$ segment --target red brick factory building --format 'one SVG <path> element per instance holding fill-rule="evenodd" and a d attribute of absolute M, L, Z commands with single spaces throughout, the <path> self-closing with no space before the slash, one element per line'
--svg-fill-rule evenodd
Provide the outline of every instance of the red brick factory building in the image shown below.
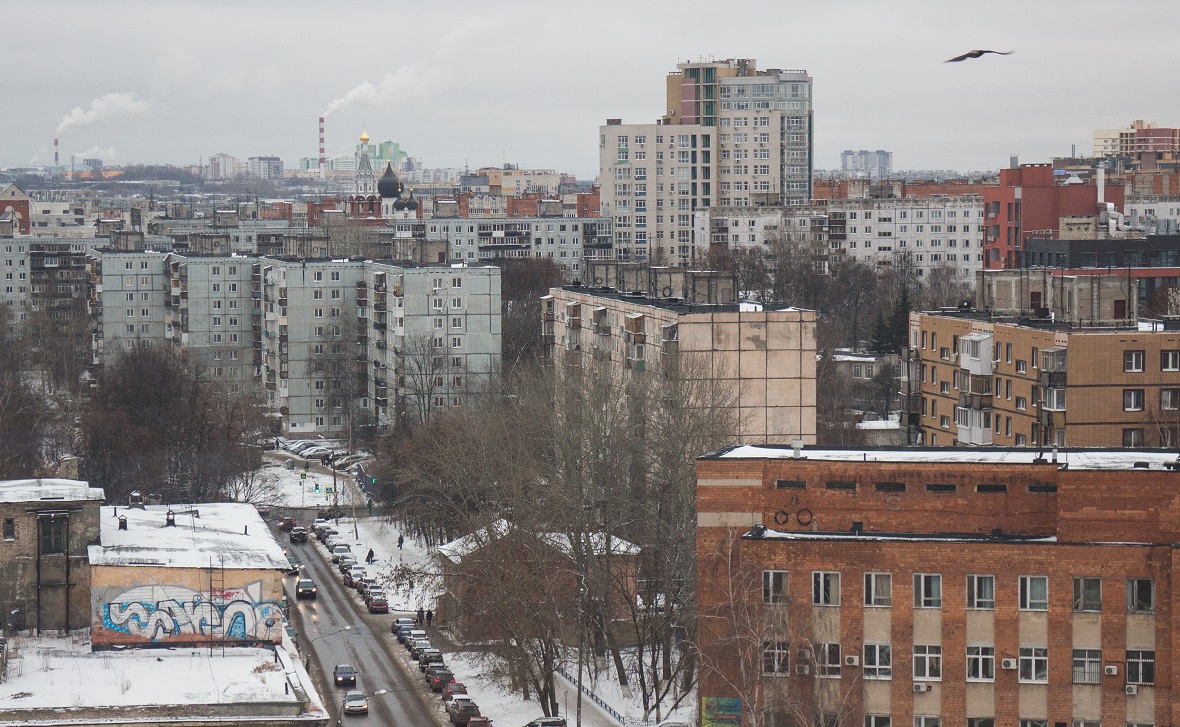
<path fill-rule="evenodd" d="M 1178 637 L 1176 543 L 1180 541 L 1180 466 L 1175 450 L 840 449 L 739 446 L 697 460 L 699 640 L 702 724 L 898 727 L 1084 727 L 1180 724 L 1180 691 L 1173 670 L 1173 640 Z"/>

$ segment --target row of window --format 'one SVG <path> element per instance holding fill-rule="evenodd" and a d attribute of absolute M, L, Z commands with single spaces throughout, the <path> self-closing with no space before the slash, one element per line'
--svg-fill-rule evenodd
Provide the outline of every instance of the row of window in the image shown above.
<path fill-rule="evenodd" d="M 1049 585 L 1047 576 L 1023 575 L 1018 577 L 1018 609 L 1028 611 L 1047 611 L 1049 607 Z M 966 576 L 966 608 L 973 610 L 994 610 L 996 606 L 995 575 L 970 574 Z M 1072 607 L 1073 612 L 1102 612 L 1102 579 L 1097 577 L 1074 577 L 1073 582 Z M 935 573 L 914 573 L 913 578 L 913 607 L 918 608 L 941 608 L 943 597 L 942 575 Z M 841 602 L 841 573 L 834 571 L 812 571 L 812 604 L 818 606 L 839 606 Z M 869 607 L 892 607 L 892 573 L 869 572 L 864 574 L 863 604 Z M 1145 578 L 1126 579 L 1126 607 L 1128 613 L 1145 614 L 1154 613 L 1154 580 Z M 784 570 L 764 570 L 762 577 L 762 602 L 769 605 L 788 603 L 788 571 Z"/>
<path fill-rule="evenodd" d="M 799 649 L 795 655 L 798 674 L 810 674 L 813 668 L 816 676 L 823 678 L 839 678 L 845 665 L 855 665 L 855 656 L 842 661 L 840 643 L 815 643 L 808 649 Z M 1001 669 L 1016 669 L 1019 683 L 1048 683 L 1048 647 L 1023 646 L 1018 649 L 1018 659 L 1001 659 Z M 941 681 L 943 674 L 943 647 L 936 644 L 914 644 L 912 651 L 912 680 L 917 681 Z M 891 680 L 893 676 L 892 649 L 889 643 L 868 643 L 863 646 L 861 677 L 870 680 Z M 966 679 L 970 682 L 995 682 L 996 656 L 994 645 L 967 645 L 966 650 Z M 1155 650 L 1125 650 L 1125 684 L 1154 686 L 1155 674 Z M 1101 649 L 1072 649 L 1072 684 L 1100 684 L 1103 673 Z M 762 646 L 762 673 L 767 676 L 788 676 L 791 672 L 791 643 L 785 640 L 766 640 Z"/>
<path fill-rule="evenodd" d="M 866 715 L 864 721 L 865 727 L 893 727 L 891 717 L 887 715 Z M 941 717 L 935 716 L 924 716 L 914 715 L 913 720 L 914 727 L 941 727 Z M 844 723 L 838 715 L 824 716 L 816 720 L 817 727 L 838 727 Z M 995 727 L 995 719 L 990 717 L 984 718 L 967 718 L 966 723 L 967 727 Z M 1019 719 L 1019 727 L 1049 727 L 1049 721 L 1042 719 Z M 1102 727 L 1101 720 L 1074 719 L 1071 727 Z M 1125 727 L 1154 727 L 1153 723 L 1133 723 L 1128 722 Z M 775 721 L 774 726 L 789 723 L 785 718 L 782 722 Z M 1062 726 L 1066 723 L 1056 723 Z"/>

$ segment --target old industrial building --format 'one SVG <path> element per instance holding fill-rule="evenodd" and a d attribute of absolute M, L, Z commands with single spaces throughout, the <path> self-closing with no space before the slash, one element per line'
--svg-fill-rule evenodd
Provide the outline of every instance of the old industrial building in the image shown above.
<path fill-rule="evenodd" d="M 741 719 L 743 724 L 907 725 L 1018 725 L 1022 727 L 1177 724 L 1178 706 L 1173 646 L 1178 625 L 1174 607 L 1180 463 L 1174 451 L 983 449 L 826 449 L 741 446 L 698 459 L 698 558 L 702 708 L 706 719 Z"/>

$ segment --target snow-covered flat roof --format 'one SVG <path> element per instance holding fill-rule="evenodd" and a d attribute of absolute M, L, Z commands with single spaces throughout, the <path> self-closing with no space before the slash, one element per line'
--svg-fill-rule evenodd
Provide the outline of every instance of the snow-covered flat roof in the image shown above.
<path fill-rule="evenodd" d="M 926 464 L 939 463 L 1016 464 L 1036 464 L 1035 459 L 1042 458 L 1045 463 L 1052 463 L 1052 451 L 1027 448 L 1012 449 L 1000 448 L 935 448 L 831 449 L 803 447 L 800 454 L 804 459 L 824 461 L 879 462 Z M 1087 470 L 1164 470 L 1180 461 L 1177 451 L 1153 450 L 1063 449 L 1058 451 L 1056 466 Z M 712 458 L 755 459 L 790 459 L 795 455 L 792 447 L 771 445 L 740 445 L 705 457 Z"/>
<path fill-rule="evenodd" d="M 886 533 L 866 532 L 859 534 L 841 532 L 786 531 L 767 529 L 760 532 L 756 529 L 746 533 L 744 537 L 766 539 L 795 540 L 887 541 L 894 542 L 978 542 L 1001 543 L 1009 542 L 1024 543 L 1057 543 L 1057 537 L 1049 535 L 1013 535 L 1009 534 L 999 537 L 980 534 L 933 534 L 911 533 Z"/>
<path fill-rule="evenodd" d="M 102 488 L 92 488 L 86 481 L 66 479 L 24 479 L 0 481 L 0 503 L 34 502 L 50 500 L 75 501 L 105 501 L 105 496 Z"/>
<path fill-rule="evenodd" d="M 100 508 L 100 544 L 88 546 L 89 560 L 92 566 L 154 566 L 188 568 L 207 568 L 211 563 L 229 568 L 258 569 L 289 569 L 289 563 L 281 547 L 265 524 L 253 505 L 238 503 L 204 503 L 191 506 L 148 506 L 142 509 L 121 506 Z M 175 512 L 175 527 L 166 526 L 166 515 L 170 508 Z M 119 517 L 127 517 L 127 530 L 119 530 Z"/>
<path fill-rule="evenodd" d="M 294 723 L 313 717 L 323 720 L 323 712 L 300 715 L 300 703 L 294 689 L 287 689 L 288 680 L 310 689 L 293 667 L 293 661 L 280 646 L 278 663 L 274 650 L 238 647 L 214 650 L 204 649 L 131 649 L 115 651 L 91 651 L 89 640 L 76 638 L 19 638 L 15 655 L 24 668 L 14 668 L 10 660 L 8 679 L 0 685 L 0 725 L 43 723 L 40 715 L 33 716 L 26 710 L 44 710 L 44 724 L 64 724 L 86 717 L 89 725 L 100 714 L 118 724 L 128 723 L 116 717 L 127 714 L 119 708 L 162 708 L 184 705 L 189 716 L 238 714 L 256 718 L 268 715 L 287 717 Z"/>

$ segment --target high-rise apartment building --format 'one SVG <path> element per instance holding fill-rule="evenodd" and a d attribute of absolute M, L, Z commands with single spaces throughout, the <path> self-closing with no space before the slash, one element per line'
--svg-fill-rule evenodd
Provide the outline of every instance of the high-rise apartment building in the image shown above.
<path fill-rule="evenodd" d="M 623 125 L 621 120 L 609 120 L 600 130 L 600 176 L 603 216 L 614 216 L 617 258 L 688 261 L 693 254 L 693 213 L 711 206 L 754 206 L 804 204 L 811 198 L 812 161 L 812 79 L 805 71 L 770 69 L 759 72 L 751 59 L 730 59 L 722 61 L 680 63 L 667 79 L 667 115 L 656 124 Z"/>
<path fill-rule="evenodd" d="M 841 153 L 841 170 L 844 174 L 862 177 L 875 180 L 885 179 L 889 177 L 892 171 L 892 152 L 881 150 L 872 151 L 868 150 L 846 150 Z"/>

